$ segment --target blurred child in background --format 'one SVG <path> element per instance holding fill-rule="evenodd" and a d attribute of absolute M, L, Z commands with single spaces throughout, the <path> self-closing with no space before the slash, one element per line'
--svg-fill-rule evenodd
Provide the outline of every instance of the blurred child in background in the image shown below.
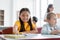
<path fill-rule="evenodd" d="M 60 26 L 59 28 L 56 24 L 57 22 L 56 15 L 53 13 L 48 13 L 46 19 L 47 17 L 47 24 L 43 25 L 41 32 L 41 34 L 50 35 L 55 35 L 60 34 Z"/>

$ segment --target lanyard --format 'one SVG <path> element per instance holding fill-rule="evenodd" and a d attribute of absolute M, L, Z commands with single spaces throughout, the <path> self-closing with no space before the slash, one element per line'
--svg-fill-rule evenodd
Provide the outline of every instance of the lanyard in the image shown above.
<path fill-rule="evenodd" d="M 50 27 L 51 32 L 52 30 L 56 30 L 56 28 L 54 27 L 52 28 Z"/>
<path fill-rule="evenodd" d="M 50 30 L 53 31 L 51 30 L 56 30 L 56 26 L 52 27 L 51 27 L 49 23 Z"/>

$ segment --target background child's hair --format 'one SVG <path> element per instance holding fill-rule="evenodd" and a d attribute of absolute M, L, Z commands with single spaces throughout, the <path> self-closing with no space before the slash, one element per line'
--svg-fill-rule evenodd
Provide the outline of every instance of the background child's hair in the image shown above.
<path fill-rule="evenodd" d="M 51 11 L 48 9 L 53 7 L 53 4 L 49 4 L 47 9 L 47 13 Z"/>
<path fill-rule="evenodd" d="M 33 21 L 37 22 L 38 21 L 37 17 L 33 16 Z"/>
<path fill-rule="evenodd" d="M 20 32 L 21 32 L 25 31 L 24 24 L 20 17 L 19 16 L 19 20 L 21 25 Z M 30 13 L 30 12 L 28 8 L 22 8 L 20 11 L 19 15 L 21 15 L 22 12 L 26 11 Z M 30 30 L 33 30 L 32 27 L 31 17 L 28 22 L 28 23 L 30 26 Z"/>
<path fill-rule="evenodd" d="M 56 17 L 56 14 L 52 13 L 48 13 L 47 15 L 47 19 L 50 20 L 50 19 L 54 14 Z"/>

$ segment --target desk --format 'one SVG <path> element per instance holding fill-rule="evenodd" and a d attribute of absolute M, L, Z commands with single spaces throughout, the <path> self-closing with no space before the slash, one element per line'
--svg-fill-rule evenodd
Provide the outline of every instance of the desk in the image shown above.
<path fill-rule="evenodd" d="M 37 34 L 37 36 L 35 36 L 31 39 L 47 39 L 56 38 L 60 38 L 60 35 L 45 35 Z"/>
<path fill-rule="evenodd" d="M 0 37 L 1 37 L 7 40 L 9 39 L 10 40 L 16 40 L 14 39 L 19 40 L 23 39 L 26 40 L 24 39 L 28 40 L 29 38 L 29 40 L 33 39 L 37 39 L 46 40 L 60 40 L 60 36 L 58 35 L 44 35 L 38 34 L 30 35 L 31 34 L 28 35 L 24 38 L 16 38 L 18 39 L 14 38 L 16 39 L 8 38 L 4 38 L 5 35 L 0 35 Z M 21 36 L 19 35 L 12 35 L 15 36 Z M 23 34 L 23 36 L 24 36 L 24 35 Z"/>
<path fill-rule="evenodd" d="M 13 34 L 13 27 L 0 27 L 0 34 Z"/>
<path fill-rule="evenodd" d="M 0 27 L 0 34 L 3 34 L 3 30 L 7 29 L 7 27 Z"/>

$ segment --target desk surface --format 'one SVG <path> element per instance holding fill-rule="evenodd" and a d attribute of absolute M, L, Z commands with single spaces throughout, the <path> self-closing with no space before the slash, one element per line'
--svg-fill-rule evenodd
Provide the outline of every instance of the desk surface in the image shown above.
<path fill-rule="evenodd" d="M 35 37 L 31 39 L 42 39 L 53 38 L 60 38 L 60 35 L 45 35 L 37 34 L 37 36 L 33 36 Z"/>
<path fill-rule="evenodd" d="M 48 38 L 60 38 L 60 35 L 41 35 L 41 34 L 27 34 L 27 35 L 0 35 L 0 37 L 4 38 L 4 39 L 14 39 L 14 38 L 6 38 L 4 36 L 16 36 L 15 39 L 48 39 Z M 20 38 L 18 37 L 17 36 L 20 36 Z M 22 37 L 21 37 L 22 36 Z"/>

